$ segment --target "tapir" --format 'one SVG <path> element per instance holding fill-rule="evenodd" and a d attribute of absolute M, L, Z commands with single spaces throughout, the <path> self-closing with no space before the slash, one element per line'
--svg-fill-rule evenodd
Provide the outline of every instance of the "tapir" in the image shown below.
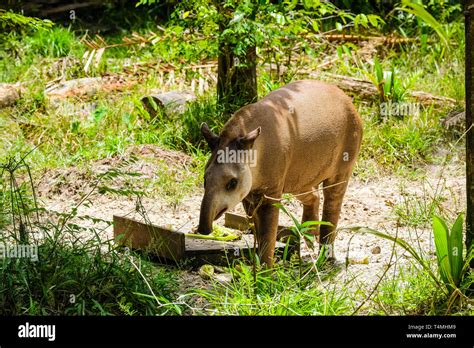
<path fill-rule="evenodd" d="M 320 190 L 325 195 L 321 221 L 330 222 L 326 225 L 321 225 L 314 235 L 319 235 L 319 246 L 324 246 L 329 258 L 334 258 L 333 245 L 344 195 L 360 148 L 363 130 L 362 121 L 350 98 L 336 86 L 315 80 L 300 80 L 276 89 L 257 102 L 247 105 L 236 111 L 226 123 L 219 135 L 214 134 L 205 122 L 201 126 L 201 131 L 211 150 L 211 155 L 205 167 L 204 180 L 204 193 L 197 232 L 208 235 L 212 230 L 212 222 L 242 201 L 246 214 L 253 217 L 260 261 L 269 267 L 273 267 L 279 214 L 279 209 L 276 205 L 284 193 L 293 194 L 303 205 L 302 221 L 319 221 Z M 249 152 L 254 156 L 242 156 Z"/>

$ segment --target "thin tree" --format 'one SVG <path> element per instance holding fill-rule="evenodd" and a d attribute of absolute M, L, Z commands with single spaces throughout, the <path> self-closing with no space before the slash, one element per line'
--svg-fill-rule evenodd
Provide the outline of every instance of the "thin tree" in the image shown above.
<path fill-rule="evenodd" d="M 474 0 L 465 0 L 465 39 L 466 43 L 465 56 L 465 80 L 466 102 L 466 184 L 467 202 L 466 225 L 466 246 L 468 250 L 473 246 L 474 236 L 474 127 L 473 123 L 474 115 L 474 31 Z M 474 267 L 474 261 L 473 259 L 470 266 Z"/>
<path fill-rule="evenodd" d="M 214 4 L 219 12 L 219 47 L 218 66 L 217 89 L 217 95 L 218 103 L 223 107 L 224 115 L 229 115 L 244 105 L 257 101 L 257 96 L 256 45 L 252 44 L 247 46 L 242 52 L 236 52 L 236 40 L 243 40 L 247 38 L 236 36 L 232 42 L 224 33 L 228 28 L 234 14 L 233 9 L 229 7 L 224 7 L 222 1 L 214 0 Z M 257 6 L 254 6 L 252 12 L 249 17 L 249 20 L 255 20 Z M 247 32 L 246 35 L 251 36 L 252 32 Z"/>

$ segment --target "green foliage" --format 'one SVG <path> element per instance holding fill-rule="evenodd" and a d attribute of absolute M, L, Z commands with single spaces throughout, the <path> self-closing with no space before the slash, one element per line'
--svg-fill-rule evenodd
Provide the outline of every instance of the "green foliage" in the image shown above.
<path fill-rule="evenodd" d="M 13 12 L 0 9 L 0 28 L 2 29 L 0 33 L 0 47 L 7 45 L 7 49 L 9 44 L 9 43 L 19 36 L 25 35 L 25 34 L 36 31 L 41 31 L 52 27 L 54 23 L 48 20 L 43 20 L 36 18 L 24 16 Z"/>
<path fill-rule="evenodd" d="M 255 274 L 253 268 L 239 261 L 231 270 L 232 278 L 231 283 L 222 283 L 214 282 L 211 289 L 197 289 L 192 295 L 204 298 L 210 304 L 203 309 L 203 314 L 220 315 L 332 315 L 339 315 L 348 313 L 351 307 L 346 290 L 338 288 L 334 285 L 322 285 L 320 275 L 312 269 L 305 270 L 302 277 L 298 268 L 293 265 L 282 266 L 278 265 L 272 270 L 260 270 Z"/>
<path fill-rule="evenodd" d="M 360 157 L 362 161 L 367 161 L 373 159 L 377 159 L 377 163 L 383 167 L 402 172 L 406 169 L 412 170 L 423 163 L 433 161 L 433 152 L 442 141 L 440 134 L 442 133 L 441 124 L 439 120 L 440 115 L 431 112 L 432 108 L 421 110 L 419 115 L 407 115 L 397 118 L 385 118 L 384 122 L 380 122 L 380 107 L 360 110 L 366 115 L 364 129 L 364 135 Z"/>
<path fill-rule="evenodd" d="M 448 227 L 445 220 L 437 216 L 433 216 L 433 229 L 439 270 L 442 281 L 447 288 L 450 294 L 460 287 L 462 281 L 466 273 L 469 269 L 469 264 L 473 256 L 472 251 L 468 251 L 464 259 L 463 240 L 463 216 L 461 213 L 457 218 L 450 230 Z"/>
<path fill-rule="evenodd" d="M 52 29 L 39 31 L 24 41 L 25 43 L 32 52 L 31 53 L 47 57 L 64 57 L 70 55 L 81 47 L 73 32 L 69 29 L 65 29 L 57 27 Z"/>
<path fill-rule="evenodd" d="M 402 196 L 401 202 L 394 206 L 394 212 L 398 222 L 401 226 L 422 227 L 427 227 L 431 224 L 432 216 L 443 212 L 443 204 L 450 193 L 446 191 L 435 188 L 428 188 L 423 184 L 421 195 L 406 192 L 403 188 L 401 192 Z"/>
<path fill-rule="evenodd" d="M 371 315 L 441 315 L 445 314 L 446 307 L 442 292 L 440 292 L 427 273 L 412 265 L 398 268 L 396 275 L 387 277 L 383 279 L 378 290 L 374 295 L 372 306 L 366 308 L 366 314 Z"/>
<path fill-rule="evenodd" d="M 367 78 L 376 86 L 379 93 L 380 102 L 393 102 L 397 103 L 405 100 L 407 92 L 413 85 L 420 75 L 419 71 L 410 74 L 407 79 L 403 80 L 402 79 L 398 70 L 392 62 L 391 70 L 384 70 L 381 63 L 377 57 L 375 57 L 372 71 L 364 67 L 362 71 Z"/>
<path fill-rule="evenodd" d="M 69 99 L 66 105 L 57 107 L 48 103 L 43 92 L 47 83 L 60 77 L 75 78 L 84 73 L 80 62 L 71 67 L 56 64 L 70 59 L 80 61 L 84 48 L 74 27 L 51 27 L 52 23 L 29 18 L 0 10 L 0 46 L 0 81 L 5 82 L 22 82 L 21 98 L 15 106 L 0 110 L 0 159 L 5 165 L 8 154 L 15 160 L 9 164 L 20 164 L 14 155 L 39 146 L 29 157 L 36 170 L 74 166 L 89 166 L 91 161 L 124 155 L 129 147 L 138 144 L 153 144 L 186 152 L 194 157 L 193 164 L 183 172 L 171 167 L 164 161 L 157 166 L 156 177 L 139 181 L 149 194 L 175 207 L 201 183 L 208 150 L 198 128 L 204 120 L 217 132 L 225 121 L 212 93 L 207 92 L 180 115 L 160 111 L 152 118 L 139 102 L 143 94 L 153 89 L 187 89 L 201 77 L 199 66 L 217 58 L 219 41 L 230 43 L 238 56 L 243 54 L 248 46 L 257 45 L 260 96 L 290 81 L 307 77 L 306 72 L 315 72 L 324 79 L 324 72 L 370 79 L 379 90 L 379 103 L 411 101 L 407 90 L 418 90 L 463 101 L 464 28 L 459 3 L 446 0 L 426 0 L 423 7 L 405 2 L 389 14 L 366 4 L 349 3 L 345 10 L 335 1 L 243 1 L 214 2 L 202 1 L 181 1 L 166 23 L 150 21 L 141 28 L 129 23 L 139 34 L 151 39 L 151 44 L 125 46 L 107 49 L 101 67 L 94 74 L 128 74 L 137 62 L 136 76 L 140 84 L 124 92 L 100 93 L 92 97 Z M 94 219 L 79 217 L 76 210 L 62 216 L 36 208 L 26 168 L 21 167 L 17 187 L 12 188 L 6 170 L 0 178 L 0 218 L 1 242 L 19 239 L 21 213 L 23 236 L 36 236 L 31 231 L 50 236 L 39 243 L 40 255 L 49 255 L 48 262 L 7 259 L 0 264 L 0 283 L 6 284 L 0 292 L 0 307 L 8 314 L 181 314 L 181 304 L 174 304 L 176 274 L 134 254 L 125 254 L 108 243 L 94 240 L 100 231 Z M 325 254 L 323 249 L 310 266 L 297 258 L 277 265 L 274 273 L 240 264 L 230 271 L 234 277 L 229 284 L 212 283 L 211 288 L 187 294 L 193 299 L 202 297 L 208 303 L 192 312 L 203 314 L 317 314 L 351 314 L 359 302 L 351 299 L 352 284 L 337 283 L 335 287 L 321 272 Z M 412 175 L 426 164 L 436 163 L 438 149 L 457 153 L 458 148 L 445 138 L 441 120 L 452 106 L 421 107 L 421 115 L 406 115 L 380 120 L 380 108 L 353 95 L 365 124 L 363 146 L 355 173 L 361 179 L 377 177 L 384 173 Z M 386 278 L 362 311 L 369 314 L 439 314 L 439 308 L 454 310 L 452 304 L 473 282 L 473 273 L 463 273 L 463 281 L 458 282 L 460 260 L 449 255 L 450 245 L 459 244 L 459 236 L 452 241 L 453 230 L 438 223 L 436 235 L 447 236 L 448 256 L 441 257 L 439 269 L 446 267 L 445 275 L 437 274 L 434 263 L 409 244 L 400 242 L 418 266 Z M 327 42 L 322 35 L 330 33 L 418 37 L 420 41 L 379 48 L 373 65 L 356 60 L 359 44 Z M 424 227 L 434 214 L 444 214 L 446 209 L 442 194 L 409 197 L 394 208 L 395 213 L 406 226 Z M 136 177 L 130 176 L 121 188 L 114 184 L 118 177 L 112 175 L 97 189 L 104 194 L 128 197 L 143 193 L 135 189 Z M 320 222 L 300 223 L 294 219 L 293 237 L 310 245 L 314 238 L 311 232 Z M 119 36 L 100 35 L 110 44 L 123 43 L 122 36 L 129 38 L 133 33 L 122 31 Z M 167 78 L 167 69 L 174 69 L 178 83 L 167 83 L 162 74 Z M 140 0 L 140 4 L 157 5 L 148 12 L 159 11 L 163 2 Z M 36 211 L 49 222 L 34 218 Z M 77 295 L 74 303 L 69 302 L 71 295 Z M 446 50 L 446 39 L 453 49 Z M 221 23 L 226 24 L 223 31 L 218 30 Z M 470 257 L 464 253 L 463 263 Z M 247 64 L 242 58 L 237 64 Z"/>
<path fill-rule="evenodd" d="M 443 27 L 425 8 L 422 4 L 416 3 L 409 0 L 402 0 L 402 6 L 396 9 L 401 10 L 416 16 L 422 20 L 423 22 L 434 30 L 442 41 L 445 46 L 448 47 L 448 38 L 446 33 Z"/>
<path fill-rule="evenodd" d="M 21 190 L 16 183 L 21 170 L 30 171 L 24 157 L 19 160 L 11 160 L 0 167 L 8 171 L 9 180 L 13 183 L 10 190 L 1 189 L 2 194 L 10 197 L 11 204 L 12 222 L 1 229 L 0 240 L 2 255 L 0 262 L 0 282 L 2 286 L 0 293 L 0 311 L 2 315 L 132 315 L 136 314 L 149 315 L 182 313 L 180 307 L 170 301 L 176 289 L 173 275 L 163 269 L 157 268 L 147 260 L 140 260 L 135 254 L 129 253 L 124 255 L 111 240 L 102 240 L 99 235 L 100 231 L 94 224 L 108 222 L 97 219 L 77 216 L 78 207 L 82 204 L 87 204 L 88 193 L 69 213 L 54 213 L 38 208 L 35 199 L 28 196 L 32 194 Z M 37 248 L 37 259 L 30 257 L 3 257 L 6 250 L 19 245 Z M 101 175 L 101 179 L 110 178 L 116 179 L 121 173 L 117 171 L 111 171 Z M 88 220 L 92 227 L 84 227 L 77 224 L 77 220 Z M 28 200 L 35 202 L 32 207 L 25 204 Z M 38 213 L 46 214 L 46 219 L 40 219 Z M 29 184 L 33 186 L 30 176 Z"/>
<path fill-rule="evenodd" d="M 157 306 L 154 298 L 146 298 L 140 294 L 149 294 L 149 290 L 142 276 L 132 264 L 131 259 L 123 257 L 121 253 L 110 249 L 105 255 L 99 248 L 81 244 L 70 245 L 64 244 L 59 246 L 50 239 L 39 245 L 38 252 L 40 256 L 39 262 L 28 259 L 1 258 L 0 267 L 0 279 L 4 288 L 0 293 L 1 315 L 142 315 L 171 314 L 177 312 L 171 307 L 166 307 L 170 302 L 169 298 L 174 290 L 172 285 L 175 281 L 170 273 L 155 267 L 151 262 L 141 261 L 141 271 L 155 292 L 159 295 L 160 304 L 167 304 L 163 307 Z M 68 233 L 77 232 L 66 228 L 64 232 Z M 41 255 L 48 255 L 47 262 Z"/>
<path fill-rule="evenodd" d="M 206 0 L 198 1 L 184 1 L 178 4 L 164 33 L 158 35 L 152 42 L 161 44 L 164 40 L 173 47 L 172 54 L 181 53 L 180 58 L 189 58 L 190 53 L 196 57 L 203 57 L 208 52 L 217 53 L 217 42 L 222 43 L 229 46 L 234 56 L 240 58 L 236 66 L 244 66 L 248 65 L 246 54 L 249 47 L 258 47 L 260 52 L 264 53 L 264 60 L 279 65 L 285 60 L 291 60 L 293 48 L 298 45 L 302 51 L 312 51 L 311 44 L 308 38 L 321 33 L 328 27 L 335 25 L 339 30 L 352 27 L 363 30 L 379 27 L 384 21 L 376 14 L 362 14 L 356 15 L 348 11 L 340 10 L 330 2 L 318 1 L 287 1 L 276 3 L 266 0 L 257 2 L 248 0 L 244 1 L 227 0 L 221 3 L 213 3 Z M 136 5 L 153 5 L 157 1 L 141 0 Z M 217 40 L 203 43 L 198 34 Z M 189 42 L 191 37 L 195 46 L 188 47 L 185 42 Z"/>
<path fill-rule="evenodd" d="M 15 232 L 12 236 L 15 242 L 28 243 L 29 239 L 27 229 L 32 229 L 32 224 L 30 218 L 30 212 L 37 208 L 36 196 L 31 171 L 29 166 L 25 160 L 29 153 L 24 156 L 10 156 L 4 159 L 0 158 L 4 162 L 0 164 L 0 228 L 3 225 L 12 225 Z M 20 172 L 29 179 L 20 181 L 18 177 Z"/>

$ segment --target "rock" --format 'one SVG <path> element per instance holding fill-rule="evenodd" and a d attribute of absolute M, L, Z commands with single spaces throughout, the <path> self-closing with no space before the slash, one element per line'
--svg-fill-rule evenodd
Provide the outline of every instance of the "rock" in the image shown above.
<path fill-rule="evenodd" d="M 2 84 L 4 83 L 0 84 L 0 108 L 7 107 L 12 105 L 20 98 L 20 94 L 18 90 L 15 86 L 16 85 L 8 84 Z"/>
<path fill-rule="evenodd" d="M 229 273 L 224 273 L 220 274 L 215 274 L 213 278 L 214 279 L 219 282 L 223 284 L 229 284 L 232 280 L 232 275 Z"/>
<path fill-rule="evenodd" d="M 374 254 L 379 254 L 381 253 L 381 249 L 380 246 L 374 246 L 376 247 L 372 248 L 371 253 Z"/>
<path fill-rule="evenodd" d="M 167 113 L 175 113 L 182 114 L 186 109 L 186 104 L 195 100 L 196 100 L 195 94 L 191 92 L 170 91 L 170 92 L 161 93 L 149 95 L 142 98 L 141 102 L 152 118 L 156 117 L 157 111 L 161 109 Z"/>

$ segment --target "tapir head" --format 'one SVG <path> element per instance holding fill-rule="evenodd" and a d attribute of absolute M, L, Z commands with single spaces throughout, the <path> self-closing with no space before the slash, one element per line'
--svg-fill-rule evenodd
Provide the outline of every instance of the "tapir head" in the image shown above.
<path fill-rule="evenodd" d="M 201 131 L 211 149 L 212 153 L 211 157 L 205 166 L 204 183 L 205 191 L 201 206 L 199 225 L 198 232 L 202 234 L 211 234 L 213 221 L 217 219 L 226 211 L 233 208 L 249 194 L 252 186 L 252 176 L 250 167 L 252 163 L 249 159 L 254 158 L 251 152 L 255 139 L 259 136 L 261 129 L 260 127 L 244 135 L 239 136 L 233 139 L 224 139 L 212 133 L 207 124 L 203 123 L 201 126 Z"/>

